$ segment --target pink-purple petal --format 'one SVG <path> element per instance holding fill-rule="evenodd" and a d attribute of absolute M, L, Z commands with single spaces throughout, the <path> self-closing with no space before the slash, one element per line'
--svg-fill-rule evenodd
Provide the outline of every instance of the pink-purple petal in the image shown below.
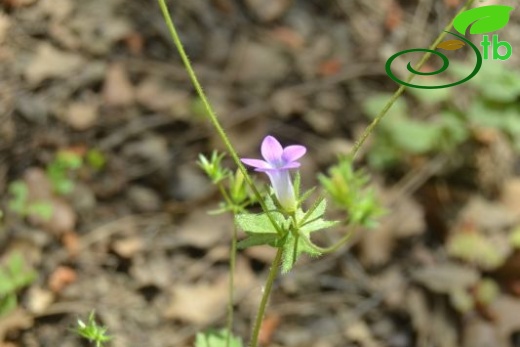
<path fill-rule="evenodd" d="M 270 164 L 262 160 L 256 159 L 255 159 L 244 158 L 240 159 L 243 163 L 249 166 L 259 169 L 270 169 L 272 168 Z"/>
<path fill-rule="evenodd" d="M 284 170 L 291 169 L 295 168 L 298 168 L 302 165 L 298 162 L 288 162 L 290 163 L 286 163 L 282 168 L 279 169 Z"/>
<path fill-rule="evenodd" d="M 256 168 L 255 171 L 266 172 L 266 173 L 278 171 L 277 172 L 289 171 L 287 170 L 291 169 L 298 168 L 302 165 L 298 162 L 291 162 L 279 167 L 260 168 Z"/>
<path fill-rule="evenodd" d="M 266 136 L 263 141 L 261 147 L 261 152 L 264 159 L 269 163 L 273 165 L 279 164 L 282 159 L 282 155 L 284 151 L 280 143 L 272 136 Z"/>
<path fill-rule="evenodd" d="M 292 162 L 297 160 L 303 156 L 306 152 L 306 147 L 299 145 L 292 145 L 284 148 L 283 151 L 282 158 L 285 163 Z"/>

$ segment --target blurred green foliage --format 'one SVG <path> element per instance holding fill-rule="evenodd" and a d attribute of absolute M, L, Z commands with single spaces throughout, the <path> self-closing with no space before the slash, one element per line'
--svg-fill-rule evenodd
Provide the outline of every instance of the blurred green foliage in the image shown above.
<path fill-rule="evenodd" d="M 47 220 L 51 218 L 53 211 L 53 207 L 51 203 L 46 201 L 40 201 L 30 202 L 27 195 L 29 194 L 27 185 L 20 179 L 9 184 L 8 190 L 11 196 L 8 205 L 9 209 L 22 217 L 25 217 L 29 215 L 35 215 L 40 217 L 45 220 Z"/>
<path fill-rule="evenodd" d="M 61 195 L 69 194 L 74 188 L 74 182 L 70 177 L 71 171 L 77 170 L 83 166 L 83 156 L 72 151 L 59 151 L 55 158 L 46 168 L 46 172 L 55 192 Z"/>
<path fill-rule="evenodd" d="M 331 197 L 335 204 L 347 213 L 347 224 L 358 225 L 366 227 L 374 227 L 377 225 L 376 220 L 385 212 L 376 198 L 375 191 L 369 187 L 370 177 L 362 170 L 354 170 L 352 159 L 348 157 L 342 157 L 338 159 L 338 163 L 330 168 L 327 175 L 319 174 L 318 179 L 325 190 Z"/>
<path fill-rule="evenodd" d="M 104 168 L 106 164 L 106 159 L 103 153 L 96 149 L 90 149 L 85 154 L 81 154 L 74 151 L 66 150 L 57 152 L 53 161 L 48 164 L 45 169 L 46 175 L 52 186 L 54 193 L 61 195 L 67 195 L 74 189 L 75 181 L 75 173 L 87 165 L 94 171 L 98 171 Z M 53 204 L 49 201 L 30 201 L 29 196 L 29 189 L 26 183 L 21 180 L 15 180 L 9 184 L 8 189 L 10 196 L 8 203 L 9 210 L 24 218 L 30 215 L 35 215 L 45 220 L 51 219 L 53 212 Z"/>
<path fill-rule="evenodd" d="M 218 331 L 212 330 L 202 333 L 197 333 L 195 343 L 195 347 L 241 347 L 244 345 L 239 337 L 235 337 L 231 334 L 229 337 L 229 345 L 227 342 L 228 336 L 227 338 L 228 333 L 226 329 L 223 329 Z"/>
<path fill-rule="evenodd" d="M 36 277 L 36 273 L 28 267 L 20 253 L 14 252 L 7 259 L 6 264 L 0 267 L 0 317 L 6 315 L 17 307 L 17 298 L 16 296 L 17 292 L 28 285 L 33 282 Z"/>
<path fill-rule="evenodd" d="M 443 89 L 431 90 L 408 88 L 407 92 L 414 97 L 421 107 L 435 111 L 431 117 L 423 118 L 412 115 L 410 104 L 402 98 L 398 99 L 376 131 L 372 148 L 368 156 L 369 164 L 376 169 L 385 169 L 402 163 L 404 158 L 411 155 L 425 155 L 442 152 L 451 153 L 462 144 L 470 140 L 474 129 L 479 128 L 492 128 L 503 132 L 511 141 L 514 148 L 520 152 L 520 105 L 517 101 L 520 96 L 520 73 L 507 68 L 502 62 L 486 61 L 477 75 L 464 85 Z M 380 93 L 372 96 L 365 100 L 362 110 L 373 119 L 389 98 L 389 94 Z M 468 75 L 473 65 L 452 63 L 448 71 L 456 78 L 462 78 Z"/>

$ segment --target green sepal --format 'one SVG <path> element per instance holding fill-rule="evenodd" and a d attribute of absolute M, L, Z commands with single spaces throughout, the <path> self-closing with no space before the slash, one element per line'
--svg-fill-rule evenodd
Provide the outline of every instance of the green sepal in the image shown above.
<path fill-rule="evenodd" d="M 299 205 L 309 198 L 310 195 L 315 191 L 316 187 L 312 187 L 312 188 L 306 191 L 298 200 Z"/>

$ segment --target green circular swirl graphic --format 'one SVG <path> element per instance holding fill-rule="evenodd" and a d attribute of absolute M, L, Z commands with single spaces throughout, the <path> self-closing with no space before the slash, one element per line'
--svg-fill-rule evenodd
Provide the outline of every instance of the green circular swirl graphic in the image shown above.
<path fill-rule="evenodd" d="M 439 57 L 443 60 L 443 64 L 441 68 L 432 72 L 421 72 L 416 70 L 412 67 L 410 62 L 408 63 L 407 68 L 412 74 L 425 76 L 430 75 L 435 75 L 443 72 L 449 67 L 449 60 L 443 53 L 433 50 L 420 48 L 405 50 L 397 53 L 390 57 L 386 62 L 385 69 L 389 77 L 396 82 L 403 85 L 414 88 L 427 89 L 438 89 L 451 87 L 466 82 L 475 76 L 479 71 L 482 65 L 482 57 L 480 52 L 477 47 L 463 36 L 446 31 L 447 33 L 458 37 L 471 47 L 475 53 L 477 58 L 476 65 L 470 75 L 459 81 L 448 84 L 437 86 L 423 86 L 417 85 L 401 80 L 395 76 L 391 70 L 391 65 L 396 58 L 403 54 L 414 52 L 429 52 Z"/>

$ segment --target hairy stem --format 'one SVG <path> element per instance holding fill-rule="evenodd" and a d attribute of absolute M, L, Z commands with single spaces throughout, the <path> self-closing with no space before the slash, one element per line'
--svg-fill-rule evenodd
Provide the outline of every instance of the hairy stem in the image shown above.
<path fill-rule="evenodd" d="M 407 87 L 405 85 L 401 85 L 398 89 L 392 96 L 377 116 L 372 122 L 364 131 L 360 137 L 356 142 L 352 150 L 352 158 L 356 157 L 361 147 L 374 129 L 381 121 L 395 102 L 403 93 Z M 456 15 L 449 24 L 445 27 L 443 31 L 429 48 L 431 50 L 435 49 L 438 45 L 446 36 L 448 31 L 452 29 Z M 430 57 L 432 53 L 426 52 L 414 68 L 417 71 L 421 69 Z M 468 0 L 466 3 L 457 14 L 457 16 L 471 7 L 471 6 L 475 0 Z M 414 74 L 410 74 L 405 82 L 411 82 L 415 76 Z"/>
<path fill-rule="evenodd" d="M 264 288 L 263 293 L 256 317 L 250 342 L 249 347 L 257 347 L 258 343 L 258 339 L 267 304 L 272 288 L 275 279 L 278 273 L 282 257 L 283 252 L 283 248 L 279 247 L 277 251 L 276 255 L 271 266 L 269 274 Z"/>
<path fill-rule="evenodd" d="M 200 84 L 182 43 L 180 39 L 175 26 L 171 17 L 165 0 L 158 0 L 159 5 L 175 46 L 179 53 L 182 61 L 196 91 L 203 104 L 206 111 L 211 122 L 228 151 L 231 157 L 244 176 L 245 181 L 249 185 L 256 197 L 263 210 L 265 211 L 269 219 L 280 236 L 283 232 L 276 223 L 274 219 L 268 211 L 260 193 L 240 160 L 236 151 L 230 141 L 213 109 Z"/>

